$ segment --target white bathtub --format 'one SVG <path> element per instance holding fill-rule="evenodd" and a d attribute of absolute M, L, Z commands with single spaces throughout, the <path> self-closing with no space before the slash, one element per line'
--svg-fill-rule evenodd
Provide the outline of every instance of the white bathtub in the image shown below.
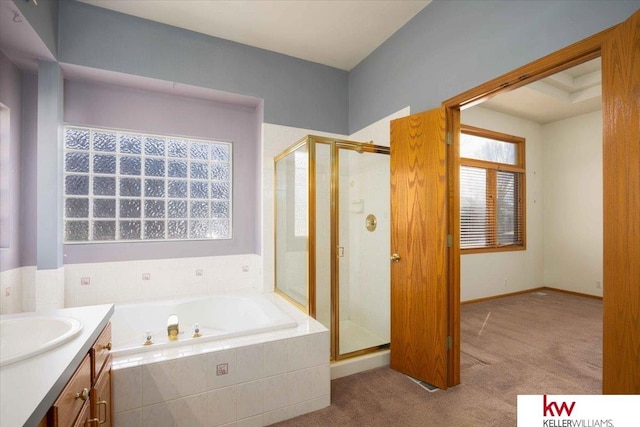
<path fill-rule="evenodd" d="M 256 292 L 238 292 L 202 297 L 158 302 L 116 305 L 114 314 L 111 320 L 113 349 L 112 353 L 115 357 L 218 340 L 297 327 L 297 322 L 273 303 L 263 294 Z M 167 337 L 167 321 L 171 314 L 177 315 L 179 322 L 179 340 L 170 342 Z M 198 322 L 202 337 L 193 338 L 194 326 Z M 145 346 L 146 332 L 149 331 L 154 344 Z"/>
<path fill-rule="evenodd" d="M 274 293 L 260 293 L 243 291 L 211 297 L 185 299 L 177 301 L 124 305 L 117 305 L 112 320 L 112 331 L 115 347 L 112 365 L 113 419 L 115 425 L 166 425 L 267 425 L 330 406 L 330 333 L 325 327 Z M 166 342 L 166 326 L 168 315 L 178 314 L 181 334 L 179 341 Z M 193 339 L 190 325 L 199 322 L 207 337 Z M 151 329 L 155 344 L 143 347 L 145 329 Z"/>

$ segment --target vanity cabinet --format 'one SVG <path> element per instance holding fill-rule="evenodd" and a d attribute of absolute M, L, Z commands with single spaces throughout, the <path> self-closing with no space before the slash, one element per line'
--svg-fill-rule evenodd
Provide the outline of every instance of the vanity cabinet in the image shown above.
<path fill-rule="evenodd" d="M 86 355 L 82 362 L 49 411 L 47 426 L 72 426 L 77 418 L 79 413 L 88 408 L 91 386 L 91 360 L 89 355 Z"/>
<path fill-rule="evenodd" d="M 91 377 L 94 384 L 98 379 L 98 377 L 107 364 L 109 358 L 108 368 L 110 369 L 111 362 L 110 364 L 111 336 L 111 324 L 109 323 L 101 333 L 92 347 L 89 353 L 93 360 Z"/>
<path fill-rule="evenodd" d="M 77 418 L 75 424 L 74 422 L 73 427 L 87 427 L 91 426 L 90 407 L 88 401 L 82 408 Z M 53 425 L 64 426 L 65 424 L 59 423 Z"/>
<path fill-rule="evenodd" d="M 112 414 L 111 369 L 111 357 L 110 355 L 107 361 L 108 366 L 105 366 L 91 390 L 91 418 L 98 421 L 97 425 L 109 427 L 112 425 Z"/>
<path fill-rule="evenodd" d="M 69 426 L 78 427 L 111 427 L 112 423 L 111 386 L 111 364 L 112 358 L 110 354 L 111 344 L 111 327 L 108 323 L 69 381 L 38 427 L 65 427 Z"/>

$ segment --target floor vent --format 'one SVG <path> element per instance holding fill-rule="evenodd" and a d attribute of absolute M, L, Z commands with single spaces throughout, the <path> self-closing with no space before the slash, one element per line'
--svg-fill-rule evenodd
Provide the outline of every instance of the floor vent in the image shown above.
<path fill-rule="evenodd" d="M 423 381 L 407 376 L 410 380 L 414 382 L 429 392 L 433 393 L 439 390 L 439 388 Z"/>
<path fill-rule="evenodd" d="M 533 295 L 538 296 L 544 296 L 549 295 L 545 292 L 539 291 L 535 292 L 534 291 Z"/>

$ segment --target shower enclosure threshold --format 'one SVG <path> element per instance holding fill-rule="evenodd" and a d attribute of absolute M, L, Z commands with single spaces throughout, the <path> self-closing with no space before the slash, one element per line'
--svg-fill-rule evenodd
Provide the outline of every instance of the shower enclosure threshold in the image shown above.
<path fill-rule="evenodd" d="M 372 369 L 389 365 L 390 361 L 390 350 L 386 349 L 375 352 L 331 363 L 330 367 L 331 377 L 332 380 Z"/>

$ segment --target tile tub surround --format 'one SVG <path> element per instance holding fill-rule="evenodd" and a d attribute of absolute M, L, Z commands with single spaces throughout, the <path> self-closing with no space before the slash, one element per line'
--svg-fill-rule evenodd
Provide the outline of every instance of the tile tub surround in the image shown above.
<path fill-rule="evenodd" d="M 326 328 L 274 294 L 267 294 L 276 304 L 297 321 L 296 328 L 187 346 L 176 349 L 151 351 L 141 354 L 116 357 L 113 364 L 114 421 L 116 426 L 186 426 L 267 425 L 326 407 L 330 403 L 329 333 Z M 227 374 L 216 375 L 226 367 Z"/>
<path fill-rule="evenodd" d="M 37 270 L 35 266 L 26 266 L 0 272 L 0 314 L 6 314 L 37 311 L 43 311 L 63 308 L 64 282 L 64 272 L 63 268 L 47 270 Z"/>
<path fill-rule="evenodd" d="M 156 301 L 198 295 L 208 295 L 222 291 L 242 289 L 248 288 L 262 290 L 261 256 L 253 254 L 195 257 L 149 260 L 70 264 L 64 265 L 65 295 L 65 307 L 80 306 L 95 304 L 112 303 L 117 304 Z M 143 280 L 143 274 L 148 274 L 148 280 Z M 89 279 L 89 284 L 83 284 L 83 279 Z"/>
<path fill-rule="evenodd" d="M 17 268 L 0 272 L 0 315 L 5 314 L 18 313 L 22 311 L 22 280 L 23 270 L 22 266 Z"/>

